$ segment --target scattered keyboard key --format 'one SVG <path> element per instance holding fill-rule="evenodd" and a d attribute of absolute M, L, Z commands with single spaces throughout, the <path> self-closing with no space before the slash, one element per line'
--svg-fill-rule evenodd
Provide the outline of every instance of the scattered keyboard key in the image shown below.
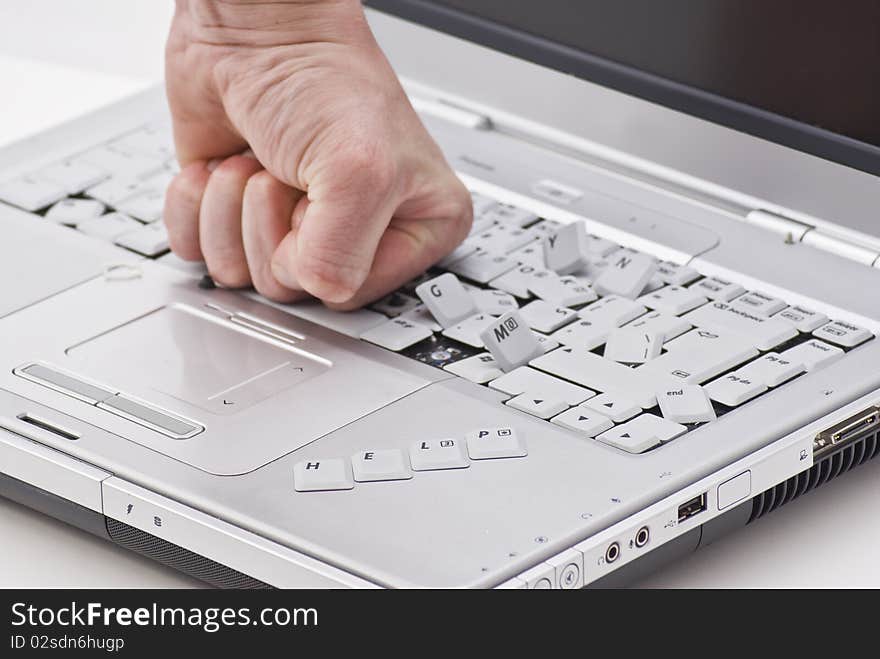
<path fill-rule="evenodd" d="M 65 199 L 54 204 L 47 212 L 45 216 L 48 220 L 68 226 L 75 226 L 82 222 L 102 215 L 106 209 L 105 205 L 97 200 L 79 199 Z"/>
<path fill-rule="evenodd" d="M 371 308 L 390 317 L 397 317 L 420 306 L 419 300 L 403 293 L 399 292 L 395 292 L 381 299 L 372 305 Z"/>
<path fill-rule="evenodd" d="M 594 287 L 600 295 L 617 295 L 627 298 L 633 299 L 642 294 L 646 286 L 657 270 L 658 265 L 656 257 L 641 253 L 622 250 L 610 256 L 610 263 L 595 280 Z"/>
<path fill-rule="evenodd" d="M 812 332 L 828 322 L 828 317 L 820 313 L 811 311 L 798 306 L 790 306 L 773 316 L 793 323 L 799 331 L 808 333 Z"/>
<path fill-rule="evenodd" d="M 466 437 L 466 444 L 469 457 L 474 460 L 526 457 L 527 453 L 526 446 L 516 431 L 508 427 L 503 428 L 489 428 L 481 429 L 468 433 Z"/>
<path fill-rule="evenodd" d="M 543 241 L 544 257 L 547 268 L 561 275 L 573 273 L 586 266 L 589 253 L 589 238 L 584 224 L 580 222 L 574 222 L 562 226 L 554 233 L 547 236 Z"/>
<path fill-rule="evenodd" d="M 502 316 L 493 322 L 481 333 L 480 337 L 488 351 L 492 354 L 501 370 L 507 372 L 524 365 L 533 359 L 545 353 L 544 349 L 519 312 L 510 312 Z"/>
<path fill-rule="evenodd" d="M 781 357 L 796 363 L 802 363 L 806 371 L 813 371 L 824 367 L 836 361 L 844 356 L 844 351 L 840 348 L 818 340 L 814 339 L 800 344 L 781 353 Z"/>
<path fill-rule="evenodd" d="M 608 295 L 580 310 L 578 314 L 582 319 L 590 321 L 598 325 L 607 325 L 613 327 L 619 327 L 643 315 L 648 310 L 643 306 L 630 299 L 615 295 Z"/>
<path fill-rule="evenodd" d="M 664 342 L 671 340 L 690 330 L 693 326 L 689 323 L 676 316 L 672 316 L 656 311 L 645 314 L 626 324 L 624 327 L 636 328 L 646 332 L 651 332 L 659 334 L 663 337 Z"/>
<path fill-rule="evenodd" d="M 402 350 L 431 336 L 433 332 L 425 326 L 398 318 L 396 318 L 368 330 L 360 336 L 364 340 L 376 344 L 396 352 Z"/>
<path fill-rule="evenodd" d="M 395 449 L 386 449 L 382 450 L 367 450 L 354 454 L 351 459 L 354 482 L 379 482 L 384 481 L 407 480 L 413 477 L 412 472 L 402 451 Z"/>
<path fill-rule="evenodd" d="M 837 320 L 826 324 L 813 332 L 813 336 L 823 340 L 843 347 L 850 348 L 857 346 L 873 338 L 873 334 L 867 330 L 843 321 Z"/>
<path fill-rule="evenodd" d="M 518 304 L 513 296 L 503 291 L 478 289 L 469 292 L 473 299 L 479 312 L 495 316 L 500 316 L 508 312 L 518 310 Z"/>
<path fill-rule="evenodd" d="M 456 439 L 448 438 L 447 439 L 429 440 L 414 442 L 410 447 L 410 461 L 413 471 L 427 471 L 468 468 L 469 462 L 465 450 L 464 443 Z"/>
<path fill-rule="evenodd" d="M 805 371 L 804 365 L 799 362 L 795 362 L 776 353 L 770 352 L 738 369 L 737 374 L 753 381 L 762 383 L 768 387 L 776 387 Z"/>
<path fill-rule="evenodd" d="M 603 357 L 620 363 L 639 364 L 644 363 L 660 355 L 664 338 L 660 334 L 644 331 L 638 328 L 627 327 L 611 331 L 607 340 Z"/>
<path fill-rule="evenodd" d="M 476 302 L 453 274 L 446 273 L 421 284 L 414 291 L 429 310 L 437 322 L 444 328 L 450 327 L 478 313 Z"/>
<path fill-rule="evenodd" d="M 665 344 L 666 353 L 634 369 L 641 377 L 650 379 L 659 383 L 656 388 L 662 388 L 669 382 L 679 381 L 690 384 L 701 384 L 749 360 L 758 355 L 758 351 L 741 338 L 732 334 L 723 335 L 705 330 L 695 329 Z"/>
<path fill-rule="evenodd" d="M 528 290 L 538 298 L 555 305 L 568 307 L 579 306 L 595 301 L 598 297 L 593 289 L 584 281 L 572 276 L 561 277 L 553 275 L 545 277 L 532 277 Z"/>
<path fill-rule="evenodd" d="M 474 254 L 479 251 L 477 247 L 466 242 L 460 245 L 449 254 L 438 262 L 437 266 L 441 268 L 447 269 L 454 263 Z"/>
<path fill-rule="evenodd" d="M 546 264 L 544 256 L 544 252 L 543 241 L 535 243 L 531 243 L 520 249 L 513 251 L 509 256 L 518 262 L 523 265 L 530 265 L 542 269 L 546 269 Z"/>
<path fill-rule="evenodd" d="M 533 278 L 538 274 L 548 276 L 554 274 L 549 271 L 533 265 L 525 264 L 518 267 L 489 282 L 491 287 L 524 299 L 531 297 L 530 286 Z"/>
<path fill-rule="evenodd" d="M 748 377 L 743 376 L 736 372 L 724 376 L 706 385 L 706 391 L 711 399 L 731 407 L 737 406 L 766 391 L 768 387 L 761 382 L 757 382 Z"/>
<path fill-rule="evenodd" d="M 657 276 L 666 284 L 681 286 L 687 285 L 700 278 L 700 274 L 692 268 L 666 261 L 658 263 Z"/>
<path fill-rule="evenodd" d="M 665 388 L 658 391 L 657 396 L 658 403 L 664 418 L 671 421 L 682 424 L 704 423 L 716 420 L 716 414 L 714 408 L 702 386 L 685 384 L 675 388 Z"/>
<path fill-rule="evenodd" d="M 349 464 L 345 459 L 316 459 L 297 463 L 294 467 L 294 487 L 296 491 L 303 492 L 339 490 L 352 490 L 354 485 Z"/>
<path fill-rule="evenodd" d="M 477 251 L 449 265 L 448 269 L 453 273 L 479 283 L 486 283 L 517 267 L 517 261 L 505 255 L 484 251 Z"/>
<path fill-rule="evenodd" d="M 716 301 L 728 302 L 746 292 L 741 285 L 715 277 L 709 277 L 701 280 L 690 286 L 691 289 L 705 296 L 711 300 Z"/>
<path fill-rule="evenodd" d="M 443 328 L 435 320 L 432 314 L 424 304 L 419 303 L 417 306 L 403 313 L 397 317 L 426 326 L 434 332 L 441 332 Z"/>
<path fill-rule="evenodd" d="M 568 405 L 564 402 L 560 400 L 541 397 L 539 394 L 525 393 L 508 400 L 506 404 L 514 408 L 545 420 L 549 419 L 554 416 L 567 409 Z"/>
<path fill-rule="evenodd" d="M 577 432 L 589 437 L 593 437 L 615 426 L 612 420 L 595 411 L 579 406 L 567 410 L 556 416 L 551 419 L 552 423 L 573 431 Z"/>

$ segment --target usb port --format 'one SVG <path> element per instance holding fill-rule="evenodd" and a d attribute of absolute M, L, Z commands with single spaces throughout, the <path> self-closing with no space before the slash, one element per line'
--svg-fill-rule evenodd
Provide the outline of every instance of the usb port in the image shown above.
<path fill-rule="evenodd" d="M 685 521 L 706 510 L 707 508 L 707 496 L 705 492 L 680 505 L 678 509 L 678 523 L 680 524 Z"/>

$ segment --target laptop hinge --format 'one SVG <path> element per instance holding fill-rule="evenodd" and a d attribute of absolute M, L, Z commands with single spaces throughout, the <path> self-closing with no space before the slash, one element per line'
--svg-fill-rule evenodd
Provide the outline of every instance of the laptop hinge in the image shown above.
<path fill-rule="evenodd" d="M 783 236 L 787 242 L 800 242 L 806 233 L 815 228 L 813 226 L 800 222 L 772 212 L 761 209 L 756 209 L 748 213 L 745 217 L 746 222 L 755 225 Z"/>

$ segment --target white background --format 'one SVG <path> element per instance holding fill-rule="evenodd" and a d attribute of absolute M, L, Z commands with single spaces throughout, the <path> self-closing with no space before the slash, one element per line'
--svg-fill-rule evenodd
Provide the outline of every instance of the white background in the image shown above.
<path fill-rule="evenodd" d="M 5 0 L 0 5 L 0 146 L 162 80 L 163 41 L 172 10 L 171 0 Z M 880 459 L 833 482 L 647 580 L 643 585 L 654 587 L 717 587 L 880 586 L 880 569 L 877 558 L 880 541 Z M 193 586 L 197 584 L 173 571 L 41 515 L 0 499 L 0 587 L 34 586 L 131 587 Z"/>

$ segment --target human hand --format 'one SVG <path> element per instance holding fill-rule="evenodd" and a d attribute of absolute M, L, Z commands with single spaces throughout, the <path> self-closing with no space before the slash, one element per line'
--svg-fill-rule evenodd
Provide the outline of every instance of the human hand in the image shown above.
<path fill-rule="evenodd" d="M 181 171 L 169 187 L 164 214 L 172 250 L 186 260 L 204 260 L 213 278 L 224 287 L 253 287 L 271 299 L 287 302 L 312 294 L 334 308 L 353 309 L 399 287 L 451 251 L 467 235 L 473 218 L 470 197 L 417 117 L 391 68 L 372 35 L 358 0 L 311 0 L 265 3 L 248 0 L 179 0 L 166 47 L 166 83 Z"/>

